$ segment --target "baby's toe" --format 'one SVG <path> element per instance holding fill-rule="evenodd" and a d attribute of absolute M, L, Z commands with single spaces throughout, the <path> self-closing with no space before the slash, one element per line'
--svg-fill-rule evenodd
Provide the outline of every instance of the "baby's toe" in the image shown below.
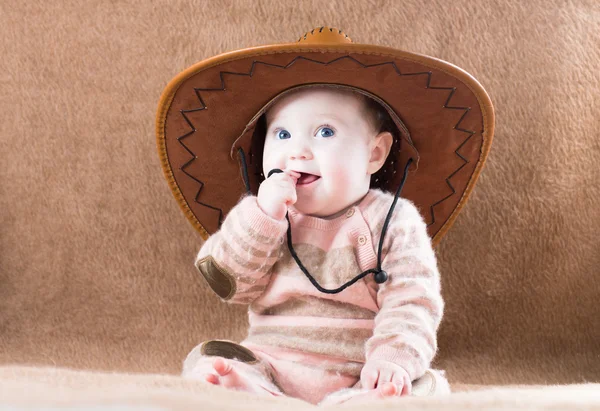
<path fill-rule="evenodd" d="M 220 375 L 223 376 L 231 372 L 232 370 L 232 366 L 226 361 L 222 358 L 218 358 L 213 361 L 213 367 L 216 372 Z"/>
<path fill-rule="evenodd" d="M 211 374 L 206 374 L 205 376 L 205 380 L 209 383 L 213 384 L 214 385 L 219 385 L 220 383 L 219 377 L 217 375 Z"/>

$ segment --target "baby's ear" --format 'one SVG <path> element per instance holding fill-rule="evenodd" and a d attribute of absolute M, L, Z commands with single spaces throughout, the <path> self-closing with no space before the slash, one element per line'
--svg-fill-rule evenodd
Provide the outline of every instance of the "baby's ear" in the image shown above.
<path fill-rule="evenodd" d="M 371 153 L 369 162 L 368 169 L 369 174 L 374 174 L 384 165 L 387 158 L 391 149 L 393 141 L 393 137 L 391 133 L 386 131 L 378 134 L 373 140 L 371 147 Z"/>

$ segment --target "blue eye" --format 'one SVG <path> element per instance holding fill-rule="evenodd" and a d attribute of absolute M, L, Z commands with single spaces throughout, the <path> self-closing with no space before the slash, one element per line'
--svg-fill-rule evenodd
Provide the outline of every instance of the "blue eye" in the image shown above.
<path fill-rule="evenodd" d="M 331 137 L 334 135 L 334 131 L 331 128 L 327 127 L 323 127 L 321 130 L 321 136 L 324 137 Z"/>
<path fill-rule="evenodd" d="M 281 130 L 278 134 L 278 139 L 289 139 L 291 136 L 289 132 L 285 130 Z M 283 137 L 282 135 L 283 133 Z"/>

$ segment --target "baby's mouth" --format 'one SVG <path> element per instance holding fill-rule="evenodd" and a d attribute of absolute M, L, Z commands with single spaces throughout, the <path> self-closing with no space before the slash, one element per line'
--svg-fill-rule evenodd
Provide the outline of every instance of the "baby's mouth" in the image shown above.
<path fill-rule="evenodd" d="M 307 173 L 302 173 L 301 171 L 300 175 L 301 174 L 297 181 L 297 185 L 306 185 L 311 183 L 319 179 L 321 177 L 319 176 Z"/>

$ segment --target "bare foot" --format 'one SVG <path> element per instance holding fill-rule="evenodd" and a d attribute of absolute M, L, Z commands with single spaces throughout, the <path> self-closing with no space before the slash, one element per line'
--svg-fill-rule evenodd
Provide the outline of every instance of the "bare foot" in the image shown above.
<path fill-rule="evenodd" d="M 205 374 L 205 380 L 214 385 L 219 385 L 227 388 L 259 394 L 265 394 L 278 395 L 273 390 L 266 387 L 271 385 L 267 381 L 263 381 L 258 377 L 242 371 L 238 364 L 234 365 L 222 358 L 216 358 L 213 362 L 214 373 Z"/>

